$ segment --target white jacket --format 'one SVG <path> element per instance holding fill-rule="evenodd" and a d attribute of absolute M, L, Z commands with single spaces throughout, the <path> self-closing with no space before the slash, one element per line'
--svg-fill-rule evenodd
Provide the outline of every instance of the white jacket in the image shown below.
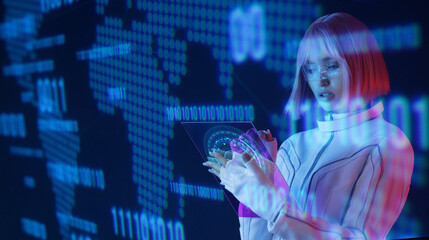
<path fill-rule="evenodd" d="M 402 131 L 382 118 L 383 106 L 381 102 L 365 111 L 355 115 L 339 114 L 332 114 L 331 120 L 325 121 L 318 121 L 318 128 L 298 133 L 292 136 L 282 144 L 277 153 L 276 164 L 297 203 L 287 202 L 274 221 L 269 222 L 252 214 L 240 207 L 240 234 L 242 240 L 291 239 L 384 239 L 400 214 L 408 195 L 413 167 L 414 155 L 410 142 Z M 275 185 L 281 188 L 281 177 L 277 176 L 274 180 Z"/>

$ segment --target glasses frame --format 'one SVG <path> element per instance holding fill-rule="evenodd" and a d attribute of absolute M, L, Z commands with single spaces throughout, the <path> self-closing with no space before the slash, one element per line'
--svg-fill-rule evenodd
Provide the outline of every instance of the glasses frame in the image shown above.
<path fill-rule="evenodd" d="M 306 81 L 316 81 L 322 78 L 320 77 L 323 76 L 325 77 L 321 79 L 323 79 L 330 78 L 338 76 L 340 72 L 341 65 L 339 61 L 335 61 L 335 63 L 329 62 L 321 65 L 319 64 L 305 64 L 301 66 L 301 71 Z M 310 70 L 308 69 L 308 65 L 318 66 L 317 67 L 317 69 Z M 308 71 L 314 71 L 317 73 L 311 73 Z M 314 76 L 309 76 L 312 75 Z"/>

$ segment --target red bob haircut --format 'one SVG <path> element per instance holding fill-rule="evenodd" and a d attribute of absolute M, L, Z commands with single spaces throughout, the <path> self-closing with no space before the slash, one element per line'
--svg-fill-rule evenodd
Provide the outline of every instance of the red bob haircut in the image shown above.
<path fill-rule="evenodd" d="M 310 88 L 305 80 L 301 71 L 302 67 L 306 62 L 310 53 L 315 51 L 316 42 L 321 40 L 327 51 L 332 57 L 337 58 L 346 70 L 342 78 L 344 82 L 343 86 L 348 87 L 349 91 L 343 96 L 349 100 L 360 98 L 369 103 L 379 97 L 388 93 L 390 89 L 389 79 L 388 74 L 382 54 L 376 40 L 366 25 L 349 14 L 345 13 L 333 13 L 321 17 L 311 24 L 300 43 L 297 56 L 296 73 L 295 80 L 292 92 L 285 108 L 285 112 L 292 115 L 293 118 L 298 118 L 301 114 L 301 107 L 306 100 L 310 100 L 314 98 Z"/>

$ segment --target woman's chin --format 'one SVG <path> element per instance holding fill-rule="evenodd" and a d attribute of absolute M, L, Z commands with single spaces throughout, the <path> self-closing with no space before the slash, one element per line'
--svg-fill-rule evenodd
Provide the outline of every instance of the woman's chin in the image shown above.
<path fill-rule="evenodd" d="M 320 101 L 319 102 L 318 101 L 319 105 L 325 112 L 329 112 L 340 113 L 345 111 L 342 109 L 340 104 L 336 104 L 332 102 Z"/>

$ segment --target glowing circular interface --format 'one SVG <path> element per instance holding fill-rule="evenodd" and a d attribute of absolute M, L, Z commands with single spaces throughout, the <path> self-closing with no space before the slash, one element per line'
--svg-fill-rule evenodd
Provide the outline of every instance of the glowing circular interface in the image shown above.
<path fill-rule="evenodd" d="M 243 131 L 233 127 L 224 125 L 219 125 L 221 126 L 217 126 L 213 127 L 207 131 L 204 137 L 204 144 L 205 152 L 208 156 L 210 148 L 211 149 L 218 149 L 223 151 L 227 151 L 231 150 L 230 146 L 230 142 L 234 139 L 239 137 L 240 135 L 244 133 Z"/>

